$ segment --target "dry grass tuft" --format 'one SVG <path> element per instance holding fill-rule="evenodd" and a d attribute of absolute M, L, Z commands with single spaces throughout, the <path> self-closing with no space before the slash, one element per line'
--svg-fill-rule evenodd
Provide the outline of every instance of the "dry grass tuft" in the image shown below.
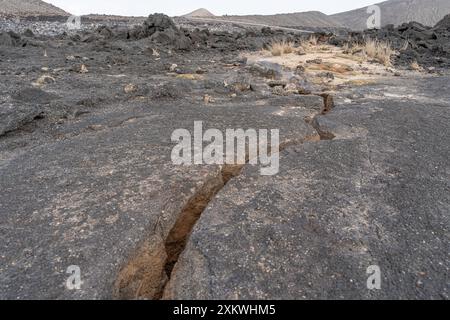
<path fill-rule="evenodd" d="M 344 44 L 342 48 L 344 54 L 350 55 L 363 54 L 363 55 L 365 54 L 364 49 L 365 49 L 364 46 L 355 42 L 348 42 Z"/>
<path fill-rule="evenodd" d="M 278 42 L 273 42 L 269 45 L 268 50 L 273 56 L 280 56 L 284 54 L 289 54 L 294 52 L 295 51 L 295 47 L 293 42 L 291 42 L 283 40 Z"/>
<path fill-rule="evenodd" d="M 319 47 L 318 45 L 319 41 L 317 35 L 313 35 L 309 37 L 309 38 L 301 40 L 299 44 L 299 48 L 303 50 L 305 52 L 324 51 L 329 51 L 328 47 L 324 45 Z"/>
<path fill-rule="evenodd" d="M 342 48 L 343 49 L 343 53 L 345 54 L 349 54 L 351 51 L 350 45 L 349 43 L 345 43 Z"/>
<path fill-rule="evenodd" d="M 406 39 L 401 49 L 399 50 L 402 51 L 406 51 L 409 47 L 409 41 L 407 40 Z"/>
<path fill-rule="evenodd" d="M 364 47 L 364 52 L 367 57 L 374 59 L 386 66 L 391 66 L 391 57 L 395 52 L 390 43 L 377 40 L 370 39 L 366 41 Z"/>
<path fill-rule="evenodd" d="M 392 48 L 391 43 L 382 41 L 375 39 L 369 39 L 362 43 L 353 42 L 348 42 L 343 45 L 343 53 L 349 55 L 355 56 L 356 55 L 360 56 L 363 59 L 371 59 L 376 61 L 387 66 L 392 66 L 391 61 L 392 57 L 395 53 L 395 50 Z M 408 44 L 408 42 L 405 43 Z"/>
<path fill-rule="evenodd" d="M 314 46 L 316 46 L 318 43 L 318 37 L 314 35 L 312 35 L 309 39 L 309 43 Z"/>
<path fill-rule="evenodd" d="M 422 68 L 417 61 L 413 61 L 410 66 L 411 69 L 417 71 L 421 71 L 422 69 Z"/>

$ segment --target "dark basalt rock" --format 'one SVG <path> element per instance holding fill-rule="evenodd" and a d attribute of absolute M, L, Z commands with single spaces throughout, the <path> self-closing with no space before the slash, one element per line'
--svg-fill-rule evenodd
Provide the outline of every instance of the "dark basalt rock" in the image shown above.
<path fill-rule="evenodd" d="M 389 42 L 395 50 L 401 52 L 394 60 L 395 64 L 403 66 L 411 64 L 413 61 L 417 61 L 421 66 L 428 67 L 433 67 L 438 63 L 439 67 L 446 68 L 450 67 L 450 15 L 448 15 L 433 28 L 425 26 L 416 22 L 405 23 L 397 27 L 390 25 L 377 30 L 368 30 L 361 32 L 356 32 L 350 33 L 352 40 L 358 42 L 364 42 L 367 37 L 374 38 Z M 339 44 L 338 39 L 332 38 L 333 44 Z M 406 42 L 409 45 L 405 48 Z"/>
<path fill-rule="evenodd" d="M 129 32 L 127 38 L 133 40 L 138 40 L 146 38 L 150 38 L 154 42 L 173 47 L 179 50 L 189 50 L 192 46 L 192 42 L 190 38 L 186 36 L 182 30 L 178 29 L 174 22 L 167 16 L 163 14 L 154 14 L 149 16 L 142 26 L 135 27 L 134 29 Z"/>
<path fill-rule="evenodd" d="M 148 35 L 151 35 L 157 31 L 164 31 L 169 29 L 174 30 L 178 30 L 178 29 L 172 20 L 171 18 L 166 15 L 162 14 L 154 14 L 149 16 L 147 20 L 146 20 L 143 25 L 145 31 L 146 30 Z"/>
<path fill-rule="evenodd" d="M 34 32 L 33 34 L 32 30 L 28 29 L 26 29 L 23 34 L 23 36 L 28 37 L 34 37 Z"/>

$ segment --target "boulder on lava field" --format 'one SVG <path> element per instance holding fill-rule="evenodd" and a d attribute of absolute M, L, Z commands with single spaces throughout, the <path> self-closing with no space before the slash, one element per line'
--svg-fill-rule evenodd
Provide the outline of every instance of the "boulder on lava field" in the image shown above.
<path fill-rule="evenodd" d="M 154 14 L 149 16 L 143 24 L 143 27 L 147 34 L 149 36 L 158 31 L 165 31 L 169 29 L 170 31 L 170 29 L 178 31 L 178 29 L 172 20 L 167 15 L 161 14 Z"/>
<path fill-rule="evenodd" d="M 148 38 L 155 42 L 174 47 L 175 49 L 182 50 L 189 50 L 192 45 L 191 39 L 184 34 L 167 15 L 161 14 L 153 14 L 148 17 L 142 26 L 136 27 L 128 33 L 128 39 L 137 40 Z"/>
<path fill-rule="evenodd" d="M 34 37 L 34 34 L 32 30 L 28 28 L 29 29 L 27 29 L 23 32 L 23 36 L 31 38 Z"/>
<path fill-rule="evenodd" d="M 262 77 L 273 80 L 282 78 L 282 67 L 278 64 L 267 61 L 260 61 L 256 62 L 252 62 L 248 63 L 249 69 L 250 67 L 250 72 Z"/>

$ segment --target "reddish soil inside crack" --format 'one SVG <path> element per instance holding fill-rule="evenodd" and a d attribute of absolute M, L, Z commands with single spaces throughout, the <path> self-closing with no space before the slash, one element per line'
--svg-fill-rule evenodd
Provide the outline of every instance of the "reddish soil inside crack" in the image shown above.
<path fill-rule="evenodd" d="M 170 279 L 173 270 L 180 256 L 184 250 L 190 235 L 195 225 L 210 202 L 225 185 L 234 177 L 238 175 L 243 167 L 243 165 L 227 165 L 223 169 L 220 175 L 211 178 L 205 182 L 192 198 L 187 202 L 165 240 L 158 239 L 154 239 L 146 241 L 122 270 L 119 275 L 116 282 L 114 296 L 120 299 L 137 299 L 141 298 L 155 300 L 161 299 L 166 285 Z"/>

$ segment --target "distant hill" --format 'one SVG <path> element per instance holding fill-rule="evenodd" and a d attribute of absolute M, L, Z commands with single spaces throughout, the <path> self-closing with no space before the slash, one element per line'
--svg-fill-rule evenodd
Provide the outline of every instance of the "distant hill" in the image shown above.
<path fill-rule="evenodd" d="M 207 15 L 208 11 L 205 9 L 201 9 L 184 16 L 186 18 L 196 18 L 215 19 L 223 21 L 238 22 L 260 25 L 265 25 L 285 27 L 310 27 L 314 28 L 319 27 L 327 27 L 331 28 L 342 27 L 339 22 L 328 16 L 320 12 L 316 11 L 296 13 L 292 13 L 269 15 L 229 15 L 221 16 Z"/>
<path fill-rule="evenodd" d="M 255 15 L 233 16 L 229 16 L 223 17 L 230 20 L 254 23 L 271 25 L 278 26 L 301 27 L 340 27 L 340 23 L 331 18 L 325 14 L 317 11 L 309 11 L 311 12 L 291 13 L 284 14 L 266 15 Z"/>
<path fill-rule="evenodd" d="M 277 26 L 290 27 L 332 28 L 341 28 L 343 27 L 355 30 L 361 30 L 367 28 L 367 19 L 371 16 L 367 12 L 367 7 L 332 15 L 327 15 L 317 11 L 268 15 L 231 15 L 216 17 L 205 9 L 199 9 L 185 16 L 187 18 L 206 18 L 226 20 L 230 21 Z M 450 0 L 389 0 L 377 4 L 381 10 L 381 20 L 382 26 L 390 24 L 399 25 L 406 22 L 416 21 L 425 25 L 433 26 L 450 13 Z"/>
<path fill-rule="evenodd" d="M 70 14 L 59 8 L 43 1 L 39 0 L 0 0 L 0 16 L 59 16 L 69 16 Z"/>
<path fill-rule="evenodd" d="M 390 24 L 399 25 L 406 22 L 416 21 L 425 25 L 433 26 L 445 16 L 450 13 L 450 0 L 390 0 L 378 4 L 381 10 L 381 20 L 382 26 Z M 370 15 L 366 13 L 367 7 L 337 14 L 330 16 L 337 22 L 348 28 L 356 30 L 361 30 L 367 28 L 367 20 Z"/>
<path fill-rule="evenodd" d="M 195 17 L 212 18 L 216 16 L 209 11 L 207 9 L 201 8 L 183 16 L 188 18 L 191 17 Z"/>

